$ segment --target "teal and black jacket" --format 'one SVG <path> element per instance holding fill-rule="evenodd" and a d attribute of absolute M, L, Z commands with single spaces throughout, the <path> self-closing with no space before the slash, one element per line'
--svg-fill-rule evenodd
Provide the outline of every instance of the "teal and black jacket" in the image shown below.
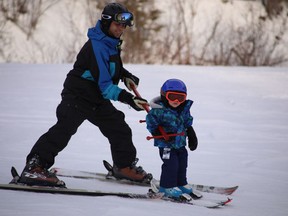
<path fill-rule="evenodd" d="M 162 148 L 167 147 L 171 148 L 178 149 L 186 145 L 186 129 L 191 126 L 193 122 L 193 118 L 190 113 L 190 109 L 193 103 L 194 102 L 190 100 L 186 100 L 180 107 L 175 109 L 170 107 L 159 98 L 161 97 L 156 97 L 150 104 L 152 109 L 149 112 L 146 117 L 146 122 L 148 131 L 152 134 L 158 133 L 157 130 L 158 126 L 162 126 L 166 133 L 178 133 L 185 132 L 185 136 L 178 136 L 168 141 L 163 140 L 165 139 L 154 139 L 154 146 Z"/>
<path fill-rule="evenodd" d="M 126 91 L 118 87 L 119 81 L 130 74 L 127 70 L 123 68 L 122 61 L 120 55 L 120 49 L 119 44 L 122 44 L 120 39 L 107 36 L 101 29 L 101 21 L 99 20 L 95 27 L 89 29 L 87 34 L 89 39 L 84 45 L 77 56 L 77 59 L 72 69 L 68 74 L 64 84 L 64 88 L 62 92 L 63 97 L 71 95 L 94 104 L 101 104 L 105 99 L 117 101 L 121 91 Z"/>

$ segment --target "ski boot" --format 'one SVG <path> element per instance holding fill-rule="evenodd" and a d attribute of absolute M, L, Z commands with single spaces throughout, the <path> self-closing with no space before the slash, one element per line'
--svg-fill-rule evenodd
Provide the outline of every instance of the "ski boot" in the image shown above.
<path fill-rule="evenodd" d="M 165 198 L 165 197 L 173 199 L 180 202 L 189 202 L 193 200 L 193 199 L 189 194 L 185 193 L 182 192 L 179 188 L 180 187 L 164 188 L 160 186 L 159 191 L 159 192 L 164 194 L 164 200 Z"/>
<path fill-rule="evenodd" d="M 188 184 L 183 186 L 178 186 L 179 189 L 184 193 L 189 194 L 192 198 L 196 200 L 197 199 L 198 199 L 202 198 L 202 194 L 198 193 L 200 192 L 194 191 L 193 192 L 193 188 Z"/>
<path fill-rule="evenodd" d="M 55 174 L 51 172 L 47 169 L 42 167 L 41 163 L 40 158 L 38 155 L 34 155 L 27 163 L 17 183 L 19 183 L 32 186 L 36 185 L 39 186 L 58 187 L 65 188 L 65 183 L 57 178 L 56 174 Z"/>
<path fill-rule="evenodd" d="M 144 169 L 140 166 L 136 166 L 137 162 L 138 162 L 138 158 L 136 158 L 134 162 L 131 165 L 131 166 L 123 168 L 119 168 L 115 165 L 113 166 L 111 171 L 113 176 L 117 179 L 126 179 L 132 181 L 144 183 L 149 184 L 153 177 L 151 173 L 146 173 Z"/>

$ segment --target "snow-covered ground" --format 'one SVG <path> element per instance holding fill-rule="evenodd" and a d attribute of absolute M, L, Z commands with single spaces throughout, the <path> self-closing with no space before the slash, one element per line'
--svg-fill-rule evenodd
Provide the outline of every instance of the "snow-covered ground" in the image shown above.
<path fill-rule="evenodd" d="M 158 201 L 144 201 L 110 197 L 81 197 L 9 191 L 0 190 L 0 216 L 28 216 L 49 215 L 74 216 L 83 215 L 88 216 L 103 215 L 147 216 L 171 215 L 260 216 L 286 216 L 288 211 L 288 154 L 288 77 L 287 68 L 204 67 L 127 65 L 127 68 L 141 79 L 139 91 L 142 96 L 150 100 L 159 94 L 159 88 L 167 78 L 181 78 L 187 83 L 189 99 L 195 100 L 191 110 L 194 117 L 194 126 L 199 138 L 199 146 L 197 150 L 189 153 L 188 178 L 190 182 L 223 186 L 239 185 L 239 189 L 232 195 L 233 201 L 229 206 L 218 209 L 209 209 L 193 206 L 188 206 Z M 72 65 L 46 65 L 0 64 L 0 147 L 0 183 L 7 183 L 11 180 L 10 169 L 12 165 L 22 171 L 26 156 L 37 139 L 56 122 L 55 109 L 60 100 L 60 94 L 65 77 Z M 102 162 L 103 158 L 111 162 L 109 144 L 96 127 L 86 122 L 80 128 L 67 147 L 56 159 L 55 166 L 90 171 L 105 172 Z M 147 131 L 145 125 L 137 122 L 145 117 L 146 112 L 137 112 L 115 101 L 115 106 L 124 111 L 134 134 L 133 139 L 138 150 L 139 164 L 159 179 L 161 162 L 152 141 L 146 141 Z M 97 190 L 146 193 L 147 187 L 130 186 L 97 181 L 62 178 L 70 188 L 87 188 Z"/>

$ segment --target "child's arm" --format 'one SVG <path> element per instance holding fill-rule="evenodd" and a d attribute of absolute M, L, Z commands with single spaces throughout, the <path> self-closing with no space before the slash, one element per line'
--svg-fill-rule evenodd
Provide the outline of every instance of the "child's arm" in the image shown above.
<path fill-rule="evenodd" d="M 157 117 L 157 114 L 154 114 L 154 110 L 152 109 L 146 116 L 146 123 L 148 131 L 153 135 L 157 130 L 159 125 L 159 121 Z"/>
<path fill-rule="evenodd" d="M 188 145 L 188 146 L 191 151 L 192 151 L 196 150 L 198 145 L 198 140 L 195 132 L 192 126 L 191 126 L 187 128 Z"/>

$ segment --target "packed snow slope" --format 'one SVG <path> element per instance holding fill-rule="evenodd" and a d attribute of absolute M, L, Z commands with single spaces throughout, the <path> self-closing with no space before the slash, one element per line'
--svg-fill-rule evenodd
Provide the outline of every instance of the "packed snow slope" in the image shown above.
<path fill-rule="evenodd" d="M 190 111 L 194 117 L 194 127 L 199 139 L 199 146 L 197 150 L 189 153 L 188 182 L 222 186 L 230 186 L 239 185 L 239 189 L 232 196 L 233 202 L 227 206 L 217 210 L 158 201 L 145 201 L 111 197 L 90 197 L 43 194 L 0 190 L 0 216 L 22 216 L 55 215 L 68 216 L 89 215 L 113 216 L 117 215 L 134 216 L 173 216 L 177 215 L 250 216 L 286 216 L 288 211 L 288 155 L 288 75 L 287 68 L 211 67 L 139 65 L 126 65 L 127 69 L 140 78 L 140 85 L 138 90 L 143 97 L 149 100 L 159 95 L 159 90 L 164 81 L 170 78 L 181 78 L 187 85 L 189 98 L 195 101 Z M 56 122 L 55 110 L 59 102 L 63 82 L 72 65 L 50 65 L 0 64 L 0 138 L 1 142 L 0 161 L 0 183 L 7 183 L 11 180 L 10 169 L 13 164 L 21 172 L 25 163 L 25 158 L 35 141 Z M 54 166 L 87 171 L 105 172 L 102 162 L 103 158 L 111 162 L 109 143 L 99 130 L 88 122 L 84 123 L 72 138 L 67 148 L 58 155 Z M 158 150 L 153 146 L 153 142 L 145 139 L 148 134 L 145 124 L 140 124 L 138 120 L 145 119 L 145 112 L 137 112 L 125 105 L 115 101 L 115 106 L 126 114 L 126 119 L 133 131 L 133 139 L 138 151 L 139 164 L 159 179 L 161 168 L 161 161 L 158 155 Z M 90 180 L 63 178 L 69 188 L 82 188 L 98 190 L 145 193 L 148 187 L 133 186 Z"/>

